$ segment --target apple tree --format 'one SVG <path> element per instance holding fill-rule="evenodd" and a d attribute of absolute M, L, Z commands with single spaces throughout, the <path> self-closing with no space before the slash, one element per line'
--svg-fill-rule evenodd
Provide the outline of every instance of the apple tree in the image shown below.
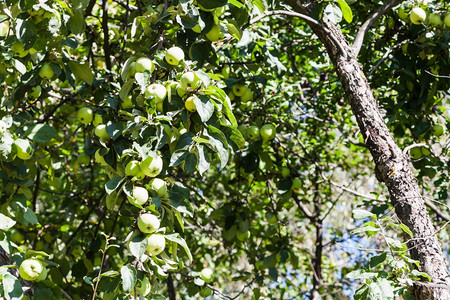
<path fill-rule="evenodd" d="M 448 269 L 444 251 L 448 252 L 448 149 L 448 28 L 450 21 L 444 1 L 313 1 L 163 0 L 134 1 L 56 0 L 24 1 L 1 0 L 0 5 L 0 68 L 1 88 L 0 131 L 0 261 L 1 295 L 6 298 L 99 299 L 164 299 L 214 297 L 227 299 L 248 298 L 286 298 L 333 299 L 354 294 L 354 299 L 392 299 L 397 296 L 431 299 L 448 299 Z"/>

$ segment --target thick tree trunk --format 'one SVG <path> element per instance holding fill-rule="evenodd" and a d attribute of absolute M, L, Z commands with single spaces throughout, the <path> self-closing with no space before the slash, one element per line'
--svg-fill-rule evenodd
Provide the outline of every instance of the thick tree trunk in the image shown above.
<path fill-rule="evenodd" d="M 308 23 L 326 47 L 349 101 L 366 144 L 374 159 L 377 178 L 387 186 L 396 213 L 401 222 L 409 227 L 415 237 L 407 242 L 412 258 L 420 261 L 420 270 L 428 274 L 434 284 L 418 284 L 414 286 L 415 299 L 450 299 L 449 283 L 447 279 L 448 273 L 445 259 L 440 243 L 435 234 L 435 230 L 428 213 L 417 182 L 410 168 L 408 157 L 399 148 L 384 122 L 371 89 L 362 69 L 350 46 L 337 26 L 324 21 L 320 27 L 312 23 Z M 299 13 L 308 15 L 313 1 L 287 0 L 290 5 Z M 346 53 L 341 53 L 339 48 L 336 44 L 335 39 L 340 42 Z M 329 37 L 334 34 L 334 38 Z"/>

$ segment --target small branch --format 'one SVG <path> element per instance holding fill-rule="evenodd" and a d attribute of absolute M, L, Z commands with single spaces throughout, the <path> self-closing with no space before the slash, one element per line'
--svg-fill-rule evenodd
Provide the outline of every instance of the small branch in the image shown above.
<path fill-rule="evenodd" d="M 171 273 L 169 273 L 166 282 L 167 282 L 168 296 L 169 300 L 176 300 L 176 297 L 174 285 Z"/>
<path fill-rule="evenodd" d="M 373 14 L 365 21 L 359 29 L 357 33 L 354 41 L 352 46 L 355 56 L 358 54 L 362 46 L 363 41 L 368 31 L 377 20 L 382 16 L 390 9 L 396 5 L 402 2 L 404 0 L 390 0 L 385 3 Z"/>
<path fill-rule="evenodd" d="M 439 217 L 448 222 L 450 222 L 450 216 L 446 214 L 442 211 L 435 205 L 429 200 L 425 199 L 425 203 L 432 211 L 436 213 Z"/>
<path fill-rule="evenodd" d="M 110 72 L 112 67 L 111 62 L 110 49 L 109 40 L 108 19 L 108 1 L 102 1 L 102 28 L 104 35 L 104 41 L 103 48 L 105 56 L 105 60 L 106 66 Z"/>
<path fill-rule="evenodd" d="M 367 77 L 371 77 L 373 74 L 378 68 L 387 58 L 392 51 L 397 48 L 411 41 L 409 40 L 405 40 L 400 43 L 395 45 L 387 50 L 385 54 L 383 56 L 372 69 L 367 76 Z"/>
<path fill-rule="evenodd" d="M 65 299 L 69 300 L 73 300 L 72 299 L 69 294 L 62 289 L 61 288 L 62 295 Z"/>
<path fill-rule="evenodd" d="M 278 10 L 274 10 L 276 11 L 271 11 L 263 15 L 257 17 L 249 21 L 249 25 L 251 25 L 258 22 L 264 18 L 269 16 L 280 15 L 285 15 L 290 16 L 297 17 L 306 21 L 320 28 L 326 33 L 327 33 L 330 38 L 339 49 L 342 54 L 346 57 L 348 56 L 343 46 L 337 39 L 333 33 L 331 31 L 316 20 L 306 15 L 295 12 L 290 11 Z"/>
<path fill-rule="evenodd" d="M 425 70 L 425 74 L 426 72 L 427 74 L 437 78 L 441 78 L 450 79 L 450 76 L 441 75 L 437 75 L 432 73 L 427 70 Z"/>

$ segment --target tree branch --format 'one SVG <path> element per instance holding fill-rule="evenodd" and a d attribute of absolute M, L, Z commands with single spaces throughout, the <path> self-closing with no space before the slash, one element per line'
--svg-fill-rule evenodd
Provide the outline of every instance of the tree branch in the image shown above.
<path fill-rule="evenodd" d="M 105 56 L 105 60 L 106 66 L 110 72 L 112 67 L 111 63 L 110 50 L 109 40 L 108 19 L 108 1 L 102 1 L 102 28 L 104 35 L 104 41 L 103 48 Z"/>
<path fill-rule="evenodd" d="M 396 5 L 402 2 L 404 0 L 388 0 L 388 1 L 366 20 L 359 29 L 356 35 L 355 39 L 353 43 L 352 48 L 356 57 L 359 52 L 362 46 L 363 41 L 368 31 L 377 20 L 382 16 L 390 9 Z"/>

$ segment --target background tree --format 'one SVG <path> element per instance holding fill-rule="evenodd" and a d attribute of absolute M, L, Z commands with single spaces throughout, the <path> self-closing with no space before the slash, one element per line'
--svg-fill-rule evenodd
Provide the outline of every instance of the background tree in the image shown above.
<path fill-rule="evenodd" d="M 2 295 L 9 298 L 128 299 L 132 296 L 152 299 L 213 297 L 229 299 L 289 298 L 334 299 L 338 297 L 392 299 L 397 296 L 445 300 L 449 291 L 445 282 L 448 271 L 444 253 L 448 253 L 448 102 L 448 15 L 444 0 L 427 3 L 412 1 L 364 2 L 278 1 L 199 0 L 195 1 L 5 1 L 1 1 L 1 113 L 0 230 Z"/>

